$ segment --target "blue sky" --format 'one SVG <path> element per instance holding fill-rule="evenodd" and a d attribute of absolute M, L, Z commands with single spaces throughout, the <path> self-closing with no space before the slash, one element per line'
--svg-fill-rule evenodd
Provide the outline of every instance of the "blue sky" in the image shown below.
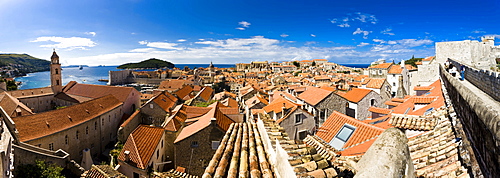
<path fill-rule="evenodd" d="M 64 65 L 84 64 L 89 65 L 117 65 L 129 62 L 136 62 L 154 57 L 176 63 L 235 63 L 255 61 L 282 61 L 325 58 L 332 62 L 341 63 L 369 63 L 379 59 L 398 62 L 404 58 L 434 56 L 434 43 L 444 41 L 477 40 L 486 35 L 495 35 L 500 43 L 500 2 L 493 0 L 440 0 L 404 1 L 381 0 L 377 1 L 359 0 L 355 1 L 313 0 L 302 1 L 294 0 L 257 0 L 245 1 L 223 0 L 149 0 L 82 0 L 78 1 L 64 0 L 0 0 L 0 53 L 26 53 L 39 58 L 46 59 L 50 58 L 52 48 L 56 49 Z"/>

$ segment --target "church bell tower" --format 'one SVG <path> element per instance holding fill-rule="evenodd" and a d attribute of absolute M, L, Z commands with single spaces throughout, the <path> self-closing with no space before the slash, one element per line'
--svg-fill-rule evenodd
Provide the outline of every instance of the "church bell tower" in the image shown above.
<path fill-rule="evenodd" d="M 61 92 L 62 90 L 62 76 L 61 72 L 62 72 L 61 68 L 61 64 L 59 62 L 59 57 L 56 53 L 55 50 L 55 48 L 51 57 L 50 71 L 51 83 L 51 87 L 54 94 L 57 94 Z"/>

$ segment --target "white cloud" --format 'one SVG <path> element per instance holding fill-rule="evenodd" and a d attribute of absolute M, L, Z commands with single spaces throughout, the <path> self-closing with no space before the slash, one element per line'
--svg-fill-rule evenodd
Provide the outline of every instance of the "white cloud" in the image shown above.
<path fill-rule="evenodd" d="M 369 45 L 370 43 L 361 42 L 359 45 L 356 46 L 361 47 Z"/>
<path fill-rule="evenodd" d="M 157 49 L 155 48 L 139 48 L 131 50 L 128 52 L 137 52 L 142 53 L 155 51 Z"/>
<path fill-rule="evenodd" d="M 311 35 L 310 36 L 315 37 L 317 36 L 313 34 L 309 34 Z"/>
<path fill-rule="evenodd" d="M 335 19 L 330 19 L 330 22 L 334 24 L 338 22 L 336 21 L 339 19 L 333 18 Z"/>
<path fill-rule="evenodd" d="M 57 37 L 54 36 L 50 37 L 39 37 L 36 39 L 29 42 L 55 42 L 56 44 L 39 45 L 41 46 L 39 47 L 49 48 L 66 49 L 71 50 L 76 49 L 80 49 L 84 50 L 88 47 L 94 47 L 97 43 L 93 42 L 92 40 L 88 38 L 74 37 L 64 38 L 66 37 Z"/>
<path fill-rule="evenodd" d="M 379 39 L 374 39 L 371 41 L 375 42 L 380 43 L 385 43 L 386 41 Z"/>
<path fill-rule="evenodd" d="M 239 27 L 234 29 L 242 30 L 245 30 L 245 28 Z"/>
<path fill-rule="evenodd" d="M 343 23 L 336 26 L 343 27 L 349 27 L 351 26 L 347 23 Z"/>
<path fill-rule="evenodd" d="M 370 31 L 364 31 L 359 28 L 357 28 L 356 31 L 353 32 L 353 35 L 362 34 L 363 34 L 363 38 L 366 39 L 368 38 L 368 35 L 372 32 Z"/>
<path fill-rule="evenodd" d="M 182 48 L 175 47 L 175 46 L 179 45 L 175 43 L 161 42 L 151 42 L 143 41 L 139 41 L 139 44 L 148 46 L 149 47 L 165 49 L 171 49 L 178 50 L 182 50 Z"/>
<path fill-rule="evenodd" d="M 475 34 L 480 33 L 487 33 L 485 31 L 475 30 L 470 33 L 477 33 Z"/>
<path fill-rule="evenodd" d="M 243 38 L 213 39 L 199 40 L 192 45 L 184 43 L 173 43 L 157 42 L 139 41 L 138 46 L 142 45 L 144 46 L 124 52 L 115 53 L 92 56 L 65 57 L 69 64 L 85 64 L 94 65 L 98 64 L 107 65 L 115 65 L 130 62 L 136 62 L 150 58 L 156 58 L 173 62 L 174 64 L 193 63 L 203 64 L 207 61 L 212 61 L 215 63 L 247 63 L 251 61 L 263 60 L 272 61 L 285 61 L 306 59 L 323 58 L 340 63 L 369 63 L 379 58 L 390 59 L 406 59 L 413 54 L 420 54 L 424 56 L 428 56 L 433 55 L 434 50 L 416 49 L 420 47 L 408 48 L 402 45 L 410 45 L 412 40 L 395 40 L 402 43 L 391 45 L 387 43 L 381 44 L 370 44 L 361 43 L 357 45 L 349 46 L 326 46 L 313 45 L 314 42 L 309 42 L 310 46 L 300 45 L 291 41 L 286 41 L 268 38 L 261 36 L 253 36 L 255 37 Z M 371 48 L 355 48 L 358 46 L 369 46 Z M 184 50 L 172 50 L 169 48 L 181 48 Z M 418 44 L 416 40 L 413 44 Z M 165 48 L 156 48 L 161 46 Z"/>
<path fill-rule="evenodd" d="M 390 28 L 386 28 L 385 30 L 381 31 L 382 34 L 391 35 L 396 35 L 390 31 L 392 31 L 392 29 Z"/>
<path fill-rule="evenodd" d="M 284 38 L 285 38 L 289 36 L 289 35 L 282 33 L 284 34 L 279 35 Z"/>
<path fill-rule="evenodd" d="M 177 40 L 177 42 L 184 42 L 188 40 L 185 39 L 181 39 Z"/>
<path fill-rule="evenodd" d="M 368 22 L 369 23 L 376 24 L 378 20 L 375 16 L 375 15 L 368 14 L 366 13 L 356 12 L 355 14 L 359 15 L 355 19 L 360 21 L 364 23 Z"/>
<path fill-rule="evenodd" d="M 96 32 L 85 32 L 86 35 L 90 35 L 94 37 L 95 35 L 96 37 Z"/>
<path fill-rule="evenodd" d="M 244 21 L 239 22 L 237 23 L 243 27 L 248 28 L 251 24 L 251 23 Z"/>

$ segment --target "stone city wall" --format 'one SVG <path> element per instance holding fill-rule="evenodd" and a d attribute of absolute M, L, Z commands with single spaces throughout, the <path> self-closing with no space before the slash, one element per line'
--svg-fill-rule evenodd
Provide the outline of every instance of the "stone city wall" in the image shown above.
<path fill-rule="evenodd" d="M 472 144 L 473 150 L 484 177 L 494 177 L 494 175 L 500 175 L 500 108 L 496 108 L 489 105 L 478 97 L 475 92 L 460 83 L 460 81 L 454 78 L 441 67 L 441 77 L 446 88 L 449 96 L 455 108 L 455 110 L 463 125 L 463 127 L 468 138 Z M 471 69 L 468 68 L 469 74 Z M 457 63 L 453 61 L 455 65 Z"/>
<path fill-rule="evenodd" d="M 465 78 L 471 83 L 493 98 L 498 101 L 500 101 L 500 73 L 491 71 L 489 70 L 477 69 L 470 67 L 467 65 L 465 65 Z M 460 63 L 454 60 L 450 59 L 451 64 L 455 65 L 458 71 L 460 70 Z M 459 73 L 456 74 L 459 76 Z"/>

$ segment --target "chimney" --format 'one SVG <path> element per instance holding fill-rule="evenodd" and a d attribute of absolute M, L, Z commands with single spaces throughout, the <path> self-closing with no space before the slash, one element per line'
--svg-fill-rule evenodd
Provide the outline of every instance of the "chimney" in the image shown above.
<path fill-rule="evenodd" d="M 217 124 L 217 119 L 215 118 L 211 118 L 211 124 L 212 126 L 216 126 Z"/>
<path fill-rule="evenodd" d="M 81 165 L 85 170 L 89 170 L 91 167 L 93 163 L 91 156 L 90 150 L 89 148 L 85 148 L 83 151 L 83 156 L 82 160 Z"/>
<path fill-rule="evenodd" d="M 130 151 L 126 150 L 125 152 L 124 150 L 125 158 L 125 162 L 131 161 L 130 160 Z"/>
<path fill-rule="evenodd" d="M 267 94 L 269 94 L 269 103 L 270 103 L 275 99 L 273 98 L 274 94 L 273 91 L 271 91 Z"/>
<path fill-rule="evenodd" d="M 404 69 L 405 67 L 405 61 L 403 59 L 401 62 L 401 68 Z"/>
<path fill-rule="evenodd" d="M 283 118 L 286 114 L 286 103 L 283 103 L 282 112 L 283 113 L 282 116 Z"/>

